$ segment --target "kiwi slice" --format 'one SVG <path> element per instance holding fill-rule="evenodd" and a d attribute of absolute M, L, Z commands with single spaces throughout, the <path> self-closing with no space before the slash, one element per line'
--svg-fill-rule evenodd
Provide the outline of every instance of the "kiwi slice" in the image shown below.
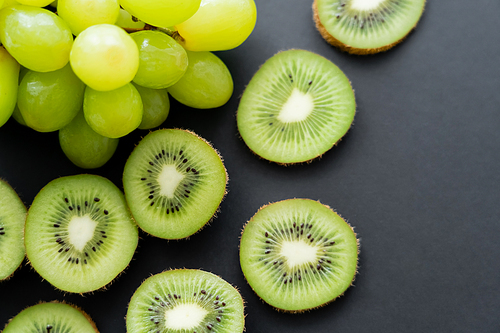
<path fill-rule="evenodd" d="M 27 256 L 35 270 L 45 279 L 59 289 L 70 292 L 83 293 L 99 289 L 111 282 L 115 277 L 127 267 L 135 251 L 138 241 L 138 230 L 129 212 L 123 195 L 113 183 L 105 178 L 93 175 L 75 175 L 56 179 L 47 184 L 36 196 L 28 212 L 25 229 L 25 243 Z"/>
<path fill-rule="evenodd" d="M 11 319 L 3 331 L 3 333 L 35 332 L 46 333 L 99 333 L 94 323 L 88 315 L 80 309 L 72 305 L 56 302 L 49 303 L 41 303 L 27 308 Z"/>
<path fill-rule="evenodd" d="M 123 176 L 125 195 L 132 213 L 138 225 L 145 231 L 157 237 L 168 239 L 178 239 L 188 237 L 200 229 L 213 217 L 226 193 L 227 173 L 220 156 L 208 142 L 191 132 L 178 129 L 164 129 L 152 132 L 142 139 L 130 156 L 126 163 Z"/>
<path fill-rule="evenodd" d="M 128 333 L 217 333 L 241 333 L 244 329 L 244 309 L 242 297 L 237 290 L 221 278 L 211 273 L 199 270 L 182 269 L 168 271 L 152 276 L 143 282 L 134 294 L 130 302 L 126 319 L 126 325 Z"/>
<path fill-rule="evenodd" d="M 289 50 L 277 54 L 267 60 L 251 80 L 242 96 L 237 113 L 237 124 L 241 136 L 249 148 L 255 153 L 265 159 L 282 164 L 288 164 L 308 161 L 320 156 L 331 148 L 349 129 L 353 121 L 356 108 L 354 94 L 348 79 L 338 67 L 325 58 L 306 50 Z"/>
<path fill-rule="evenodd" d="M 352 54 L 371 54 L 386 51 L 402 41 L 417 24 L 424 10 L 425 0 L 314 0 L 313 7 L 315 24 L 318 30 L 324 39 L 331 44 Z"/>
<path fill-rule="evenodd" d="M 322 306 L 340 296 L 351 285 L 357 271 L 358 243 L 356 236 L 351 227 L 337 214 L 327 206 L 309 199 L 292 199 L 278 202 L 262 207 L 245 226 L 241 239 L 240 250 L 240 261 L 243 272 L 249 284 L 259 297 L 277 309 L 293 312 L 298 312 Z"/>
<path fill-rule="evenodd" d="M 0 280 L 8 279 L 21 264 L 25 255 L 25 250 L 23 240 L 23 233 L 26 216 L 26 208 L 16 192 L 4 181 L 0 179 Z"/>

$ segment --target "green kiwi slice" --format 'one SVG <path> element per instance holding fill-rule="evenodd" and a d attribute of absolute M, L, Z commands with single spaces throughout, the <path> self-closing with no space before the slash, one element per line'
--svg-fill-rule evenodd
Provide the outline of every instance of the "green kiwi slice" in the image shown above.
<path fill-rule="evenodd" d="M 23 240 L 23 233 L 26 216 L 26 208 L 16 192 L 4 181 L 0 179 L 0 280 L 4 280 L 11 276 L 16 269 L 21 265 L 25 255 L 25 250 Z"/>
<path fill-rule="evenodd" d="M 354 93 L 348 79 L 338 67 L 325 58 L 306 50 L 288 50 L 277 54 L 267 60 L 250 81 L 242 96 L 237 113 L 237 124 L 241 136 L 249 148 L 262 158 L 282 164 L 288 164 L 308 161 L 320 156 L 333 147 L 348 130 L 353 122 L 356 107 Z"/>
<path fill-rule="evenodd" d="M 28 212 L 25 229 L 25 243 L 27 256 L 35 270 L 45 279 L 57 288 L 68 292 L 83 293 L 99 289 L 108 284 L 127 267 L 135 251 L 138 241 L 138 231 L 127 207 L 123 194 L 112 182 L 103 177 L 92 175 L 77 175 L 55 179 L 45 186 L 35 198 Z"/>
<path fill-rule="evenodd" d="M 424 10 L 425 0 L 314 0 L 313 7 L 315 24 L 318 30 L 324 39 L 331 44 L 343 50 L 353 54 L 371 54 L 387 50 L 391 48 L 402 41 L 417 24 Z"/>
<path fill-rule="evenodd" d="M 128 333 L 228 333 L 241 333 L 244 329 L 244 309 L 242 297 L 235 288 L 218 276 L 201 270 L 182 269 L 166 271 L 150 277 L 136 290 L 130 302 L 126 319 L 126 325 Z"/>
<path fill-rule="evenodd" d="M 75 306 L 64 303 L 54 302 L 48 303 L 41 303 L 27 308 L 11 319 L 3 331 L 3 333 L 35 332 L 46 333 L 99 333 L 94 323 L 87 314 Z"/>
<path fill-rule="evenodd" d="M 198 231 L 213 217 L 226 193 L 227 173 L 220 156 L 208 142 L 191 132 L 178 129 L 164 129 L 152 132 L 142 139 L 130 156 L 126 163 L 123 176 L 125 195 L 132 213 L 138 225 L 146 232 L 157 237 L 168 239 L 178 239 L 187 237 Z"/>
<path fill-rule="evenodd" d="M 262 207 L 246 225 L 242 234 L 240 246 L 240 261 L 242 270 L 249 284 L 259 297 L 275 308 L 286 311 L 297 312 L 322 306 L 340 296 L 351 285 L 357 271 L 358 242 L 352 229 L 341 217 L 328 207 L 316 201 L 305 199 L 292 199 L 278 202 Z"/>

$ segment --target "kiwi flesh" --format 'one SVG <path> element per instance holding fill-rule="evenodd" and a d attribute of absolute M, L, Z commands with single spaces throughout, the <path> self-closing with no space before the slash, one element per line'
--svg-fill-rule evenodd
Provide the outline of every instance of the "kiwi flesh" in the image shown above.
<path fill-rule="evenodd" d="M 128 308 L 126 319 L 127 333 L 159 332 L 164 333 L 241 333 L 244 329 L 244 309 L 242 297 L 236 289 L 221 278 L 211 273 L 199 270 L 187 269 L 166 271 L 152 276 L 143 282 L 133 295 Z"/>
<path fill-rule="evenodd" d="M 46 185 L 36 196 L 28 212 L 25 229 L 25 243 L 27 256 L 34 269 L 45 279 L 57 288 L 68 292 L 83 293 L 99 289 L 108 284 L 127 267 L 136 249 L 138 241 L 138 231 L 127 207 L 124 196 L 112 182 L 103 177 L 92 175 L 77 175 L 58 178 Z"/>
<path fill-rule="evenodd" d="M 193 234 L 203 227 L 215 214 L 226 193 L 227 174 L 221 158 L 217 152 L 208 142 L 189 131 L 177 129 L 162 129 L 150 133 L 144 137 L 134 150 L 127 161 L 124 169 L 123 180 L 125 195 L 131 211 L 139 227 L 151 235 L 166 239 L 179 239 L 187 237 Z"/>
<path fill-rule="evenodd" d="M 8 183 L 0 179 L 0 281 L 9 278 L 13 273 L 21 264 L 25 255 L 25 251 L 23 239 L 23 233 L 27 209 L 15 191 Z"/>
<path fill-rule="evenodd" d="M 52 333 L 99 333 L 92 319 L 84 312 L 75 306 L 69 304 L 56 302 L 43 302 L 36 305 L 29 307 L 22 311 L 10 320 L 3 331 L 3 333 L 35 332 Z"/>
<path fill-rule="evenodd" d="M 310 161 L 320 156 L 333 147 L 347 132 L 353 121 L 356 107 L 354 93 L 348 79 L 340 69 L 326 58 L 306 50 L 287 50 L 279 53 L 267 60 L 250 81 L 241 98 L 237 113 L 237 123 L 239 132 L 248 147 L 256 154 L 265 159 L 282 164 L 290 164 Z"/>
<path fill-rule="evenodd" d="M 416 26 L 424 10 L 425 0 L 314 0 L 313 7 L 314 19 L 317 29 L 326 41 L 342 50 L 352 54 L 372 54 L 388 50 L 402 41 Z"/>
<path fill-rule="evenodd" d="M 358 251 L 359 247 L 356 235 L 351 227 L 336 213 L 327 206 L 309 199 L 289 199 L 262 207 L 246 225 L 242 234 L 240 246 L 240 262 L 242 270 L 250 286 L 261 299 L 277 309 L 290 312 L 298 312 L 319 307 L 332 301 L 342 294 L 351 285 L 357 271 Z"/>

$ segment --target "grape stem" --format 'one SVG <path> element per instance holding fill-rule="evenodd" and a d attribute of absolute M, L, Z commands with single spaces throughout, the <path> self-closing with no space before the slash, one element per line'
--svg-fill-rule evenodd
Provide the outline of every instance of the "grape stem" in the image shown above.
<path fill-rule="evenodd" d="M 157 27 L 147 24 L 142 28 L 123 28 L 129 33 L 146 30 L 152 30 L 161 32 L 166 34 L 173 38 L 177 41 L 179 42 L 183 42 L 184 38 L 180 35 L 178 31 L 172 28 Z"/>

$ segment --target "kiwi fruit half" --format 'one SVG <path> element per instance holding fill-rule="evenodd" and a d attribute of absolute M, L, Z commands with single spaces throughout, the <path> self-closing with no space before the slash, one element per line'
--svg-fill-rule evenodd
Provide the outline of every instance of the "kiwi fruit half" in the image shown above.
<path fill-rule="evenodd" d="M 275 55 L 265 62 L 251 80 L 241 98 L 237 114 L 237 124 L 241 136 L 249 148 L 255 153 L 265 159 L 282 164 L 290 164 L 308 161 L 320 156 L 333 147 L 348 130 L 353 122 L 356 107 L 354 93 L 348 79 L 338 67 L 324 57 L 305 50 L 288 50 Z"/>
<path fill-rule="evenodd" d="M 7 183 L 0 179 L 0 280 L 4 280 L 11 276 L 14 271 L 21 265 L 25 255 L 25 250 L 23 240 L 23 233 L 26 216 L 26 207 L 12 187 Z"/>
<path fill-rule="evenodd" d="M 226 193 L 227 173 L 220 156 L 208 142 L 191 132 L 178 129 L 163 129 L 152 132 L 143 138 L 132 153 L 126 163 L 123 176 L 123 181 L 126 199 L 137 224 L 146 232 L 157 237 L 168 239 L 178 239 L 188 237 L 200 229 L 213 217 Z"/>
<path fill-rule="evenodd" d="M 417 24 L 424 10 L 425 0 L 314 0 L 313 6 L 314 18 L 317 29 L 325 40 L 331 44 L 352 54 L 371 54 L 386 51 L 402 41 Z"/>
<path fill-rule="evenodd" d="M 37 332 L 44 333 L 99 333 L 94 323 L 88 315 L 78 308 L 72 305 L 56 302 L 49 303 L 41 303 L 27 308 L 11 319 L 3 331 L 3 333 Z"/>
<path fill-rule="evenodd" d="M 59 289 L 70 292 L 83 293 L 99 289 L 111 282 L 115 277 L 127 267 L 135 251 L 138 241 L 138 231 L 128 209 L 123 194 L 112 182 L 103 177 L 92 175 L 77 175 L 55 179 L 45 186 L 36 196 L 28 212 L 25 229 L 25 243 L 27 256 L 35 270 L 45 279 Z"/>
<path fill-rule="evenodd" d="M 358 242 L 354 231 L 341 217 L 328 207 L 316 201 L 305 199 L 291 199 L 278 202 L 262 207 L 246 225 L 242 234 L 240 246 L 240 261 L 242 270 L 249 284 L 259 297 L 272 306 L 278 309 L 291 312 L 298 312 L 322 306 L 340 296 L 351 285 L 357 271 Z"/>
<path fill-rule="evenodd" d="M 201 270 L 183 269 L 166 271 L 150 277 L 136 290 L 130 302 L 126 319 L 127 333 L 241 333 L 244 329 L 244 309 L 242 297 L 235 288 L 218 276 Z"/>

